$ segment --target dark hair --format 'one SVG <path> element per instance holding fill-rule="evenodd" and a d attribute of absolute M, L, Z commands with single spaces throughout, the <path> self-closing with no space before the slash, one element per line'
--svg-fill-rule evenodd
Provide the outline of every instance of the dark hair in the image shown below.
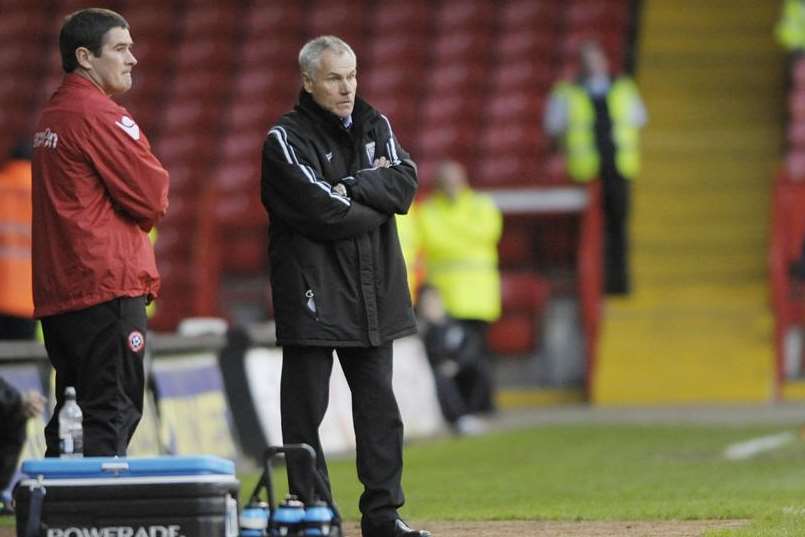
<path fill-rule="evenodd" d="M 59 45 L 63 70 L 67 73 L 73 72 L 78 66 L 75 52 L 79 47 L 84 47 L 91 51 L 96 57 L 100 56 L 103 42 L 103 37 L 110 29 L 118 27 L 129 30 L 128 22 L 119 14 L 111 10 L 99 8 L 89 8 L 74 12 L 66 17 L 59 36 Z"/>

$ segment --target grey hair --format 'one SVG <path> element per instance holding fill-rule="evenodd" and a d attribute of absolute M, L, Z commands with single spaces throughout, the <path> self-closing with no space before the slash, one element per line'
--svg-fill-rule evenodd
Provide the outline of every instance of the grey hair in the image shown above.
<path fill-rule="evenodd" d="M 313 77 L 314 73 L 319 67 L 322 53 L 326 50 L 332 50 L 338 54 L 348 53 L 357 60 L 355 53 L 347 43 L 338 37 L 331 35 L 323 35 L 310 40 L 300 49 L 298 60 L 301 73 Z"/>

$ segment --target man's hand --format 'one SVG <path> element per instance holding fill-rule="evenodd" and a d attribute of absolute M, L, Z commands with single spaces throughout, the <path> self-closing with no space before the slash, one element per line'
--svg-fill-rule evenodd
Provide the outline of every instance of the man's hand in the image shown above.
<path fill-rule="evenodd" d="M 43 411 L 46 400 L 40 393 L 34 390 L 31 390 L 22 395 L 22 401 L 21 410 L 25 418 L 31 418 L 42 413 Z"/>
<path fill-rule="evenodd" d="M 342 196 L 347 197 L 348 195 L 346 187 L 343 183 L 337 183 L 337 184 L 333 186 L 332 190 L 338 194 Z"/>
<path fill-rule="evenodd" d="M 382 156 L 378 159 L 375 159 L 373 163 L 373 168 L 387 168 L 391 166 L 391 162 L 390 161 L 386 159 L 387 158 Z"/>

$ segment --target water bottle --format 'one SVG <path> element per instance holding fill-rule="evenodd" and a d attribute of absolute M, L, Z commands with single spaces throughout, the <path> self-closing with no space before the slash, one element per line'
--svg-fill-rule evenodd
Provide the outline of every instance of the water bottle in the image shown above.
<path fill-rule="evenodd" d="M 239 517 L 239 524 L 240 528 L 239 537 L 265 537 L 268 523 L 269 508 L 267 503 L 262 502 L 257 502 L 245 506 Z"/>
<path fill-rule="evenodd" d="M 317 501 L 306 508 L 304 520 L 304 536 L 329 536 L 331 533 L 331 525 L 333 517 L 333 513 L 329 506 L 324 501 Z"/>
<path fill-rule="evenodd" d="M 285 501 L 279 505 L 272 515 L 269 531 L 269 535 L 273 537 L 287 537 L 300 535 L 305 515 L 304 504 L 293 495 L 288 495 Z"/>
<path fill-rule="evenodd" d="M 77 458 L 83 456 L 83 443 L 82 412 L 76 401 L 76 391 L 74 387 L 68 386 L 65 390 L 65 398 L 64 403 L 58 415 L 59 428 L 60 456 L 63 458 Z"/>

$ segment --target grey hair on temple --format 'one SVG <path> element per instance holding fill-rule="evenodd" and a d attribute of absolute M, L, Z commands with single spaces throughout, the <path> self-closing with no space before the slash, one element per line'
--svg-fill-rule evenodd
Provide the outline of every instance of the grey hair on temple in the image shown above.
<path fill-rule="evenodd" d="M 298 60 L 301 73 L 313 77 L 320 64 L 321 55 L 326 50 L 332 50 L 338 54 L 348 53 L 357 60 L 355 53 L 347 43 L 338 37 L 330 35 L 323 35 L 315 38 L 307 42 L 300 51 Z"/>

